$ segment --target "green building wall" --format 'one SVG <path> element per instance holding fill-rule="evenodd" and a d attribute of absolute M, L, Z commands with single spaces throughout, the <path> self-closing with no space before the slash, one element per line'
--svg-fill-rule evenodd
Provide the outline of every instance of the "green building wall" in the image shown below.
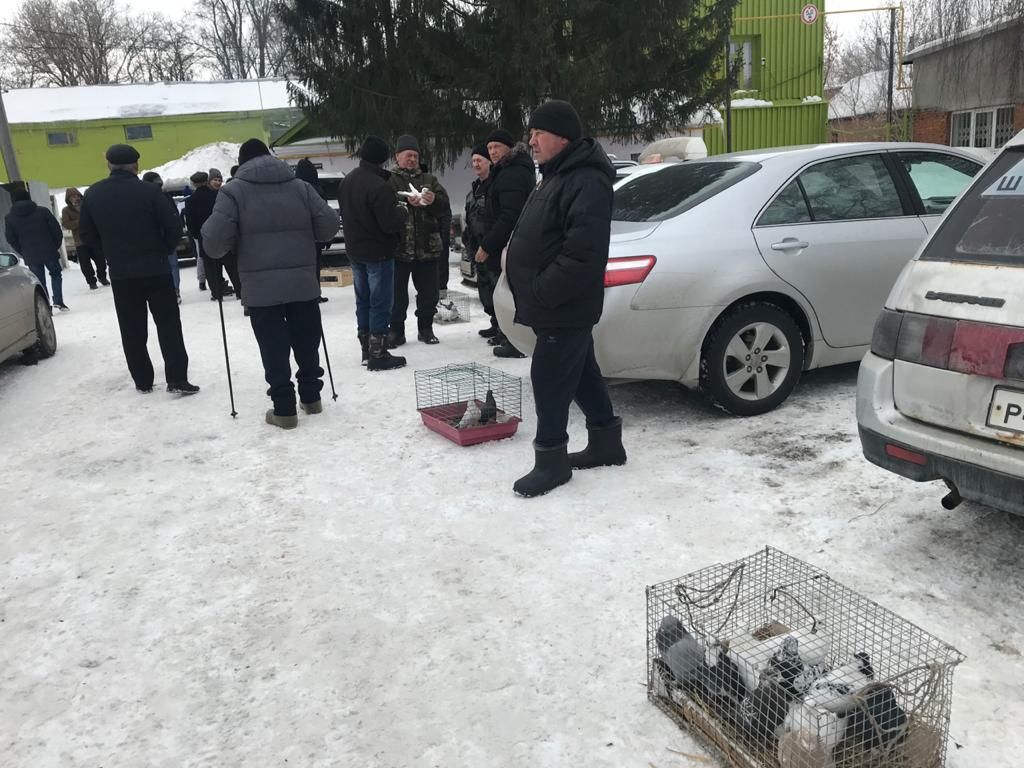
<path fill-rule="evenodd" d="M 286 110 L 274 111 L 126 118 L 77 122 L 17 124 L 11 126 L 12 139 L 22 178 L 42 181 L 52 188 L 87 185 L 107 175 L 104 153 L 112 143 L 131 143 L 140 153 L 140 168 L 151 168 L 178 158 L 196 147 L 217 141 L 240 142 L 253 137 L 269 140 L 277 127 L 287 122 Z M 135 125 L 151 125 L 152 139 L 126 141 L 125 127 Z M 72 145 L 49 146 L 46 134 L 60 131 L 71 131 L 76 139 Z M 5 180 L 9 178 L 1 159 L 0 170 Z"/>

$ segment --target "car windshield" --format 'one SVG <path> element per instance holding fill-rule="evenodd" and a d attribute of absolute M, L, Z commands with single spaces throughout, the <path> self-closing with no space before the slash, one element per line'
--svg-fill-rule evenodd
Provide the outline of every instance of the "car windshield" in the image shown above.
<path fill-rule="evenodd" d="M 668 167 L 660 171 L 641 175 L 617 188 L 615 192 L 613 217 L 615 221 L 638 222 L 649 222 L 662 221 L 674 217 L 708 199 L 757 171 L 761 165 L 748 162 L 689 161 Z"/>
<path fill-rule="evenodd" d="M 1006 151 L 984 171 L 979 180 L 966 194 L 962 202 L 951 212 L 921 256 L 921 260 L 974 262 L 1024 267 L 1024 147 Z"/>

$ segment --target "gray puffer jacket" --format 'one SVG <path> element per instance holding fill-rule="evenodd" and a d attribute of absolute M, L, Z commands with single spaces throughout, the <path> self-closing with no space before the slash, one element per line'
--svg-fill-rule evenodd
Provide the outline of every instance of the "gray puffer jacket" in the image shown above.
<path fill-rule="evenodd" d="M 285 162 L 272 156 L 260 156 L 242 164 L 231 183 L 221 187 L 212 214 L 202 227 L 203 248 L 209 257 L 220 258 L 233 251 L 237 256 L 243 303 L 247 306 L 260 307 L 315 300 L 321 295 L 317 273 L 317 242 L 330 242 L 341 225 L 337 215 L 310 185 L 297 178 Z"/>

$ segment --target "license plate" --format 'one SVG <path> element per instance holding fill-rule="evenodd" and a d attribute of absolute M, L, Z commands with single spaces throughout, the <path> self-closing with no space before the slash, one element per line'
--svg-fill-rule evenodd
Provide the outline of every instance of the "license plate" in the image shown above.
<path fill-rule="evenodd" d="M 1009 431 L 1024 434 L 1024 391 L 1004 388 L 996 388 L 990 406 L 987 425 L 998 430 Z"/>

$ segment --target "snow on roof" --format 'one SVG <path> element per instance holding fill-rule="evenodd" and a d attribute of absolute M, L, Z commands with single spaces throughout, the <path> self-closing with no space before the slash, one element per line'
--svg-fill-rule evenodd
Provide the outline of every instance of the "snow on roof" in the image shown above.
<path fill-rule="evenodd" d="M 240 145 L 239 143 L 223 142 L 216 142 L 195 148 L 180 158 L 151 169 L 160 175 L 168 188 L 182 186 L 188 181 L 190 176 L 198 171 L 208 171 L 213 167 L 221 171 L 226 180 L 229 176 L 230 168 L 236 164 Z M 147 172 L 143 170 L 140 175 Z"/>
<path fill-rule="evenodd" d="M 829 119 L 842 119 L 887 112 L 887 86 L 888 70 L 880 70 L 849 80 L 831 97 L 829 105 Z M 898 110 L 910 109 L 912 99 L 910 89 L 899 89 L 898 77 L 894 83 L 893 97 L 894 108 Z M 904 67 L 904 81 L 910 83 L 910 68 Z"/>
<path fill-rule="evenodd" d="M 740 99 L 733 99 L 731 103 L 732 108 L 762 108 L 773 107 L 774 103 L 771 101 L 762 100 L 751 98 L 744 98 Z"/>
<path fill-rule="evenodd" d="M 4 102 L 10 124 L 44 123 L 122 118 L 146 118 L 167 115 L 186 115 L 283 109 L 292 106 L 287 90 L 287 79 L 274 79 L 190 82 L 167 82 L 140 84 L 118 84 L 57 88 L 15 89 L 4 94 Z"/>
<path fill-rule="evenodd" d="M 918 47 L 905 54 L 903 59 L 904 63 L 910 63 L 921 57 L 932 54 L 949 47 L 979 39 L 1022 23 L 1021 17 L 1014 17 L 1007 19 L 1001 19 L 964 31 L 933 40 Z"/>

